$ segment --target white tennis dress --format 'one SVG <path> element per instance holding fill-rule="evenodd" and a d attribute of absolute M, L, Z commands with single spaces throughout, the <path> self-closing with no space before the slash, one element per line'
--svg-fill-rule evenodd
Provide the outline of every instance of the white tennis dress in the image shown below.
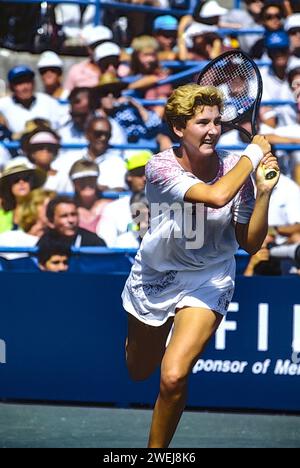
<path fill-rule="evenodd" d="M 254 192 L 250 177 L 233 200 L 222 208 L 216 209 L 206 207 L 202 204 L 193 204 L 184 202 L 184 196 L 188 189 L 201 181 L 192 174 L 184 170 L 178 162 L 172 148 L 153 156 L 146 167 L 146 191 L 151 210 L 151 225 L 144 237 L 122 294 L 124 309 L 143 322 L 155 326 L 160 326 L 171 316 L 175 315 L 176 309 L 186 306 L 208 308 L 225 315 L 234 291 L 235 263 L 234 255 L 238 247 L 235 235 L 234 223 L 248 223 L 252 213 L 254 204 Z M 239 156 L 225 151 L 219 151 L 219 169 L 216 178 L 209 183 L 215 182 L 226 173 L 237 163 Z"/>

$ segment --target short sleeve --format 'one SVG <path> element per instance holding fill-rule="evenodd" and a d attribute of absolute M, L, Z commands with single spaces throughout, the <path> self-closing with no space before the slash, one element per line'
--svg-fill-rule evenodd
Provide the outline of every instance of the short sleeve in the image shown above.
<path fill-rule="evenodd" d="M 166 158 L 163 156 L 157 155 L 149 161 L 146 167 L 146 175 L 147 183 L 146 188 L 147 196 L 150 202 L 165 202 L 169 203 L 178 202 L 183 202 L 186 192 L 194 185 L 201 181 L 191 174 L 187 172 L 174 160 L 173 162 L 170 157 Z"/>
<path fill-rule="evenodd" d="M 243 224 L 247 224 L 249 221 L 253 211 L 255 202 L 254 191 L 254 187 L 251 178 L 249 177 L 236 196 L 233 203 L 233 221 Z"/>

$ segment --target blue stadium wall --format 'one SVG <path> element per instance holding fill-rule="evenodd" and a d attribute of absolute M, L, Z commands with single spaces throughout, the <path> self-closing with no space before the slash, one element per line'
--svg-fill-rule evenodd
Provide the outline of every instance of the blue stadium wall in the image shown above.
<path fill-rule="evenodd" d="M 158 390 L 158 373 L 145 382 L 136 383 L 129 380 L 124 359 L 124 344 L 126 333 L 126 317 L 121 305 L 120 296 L 126 277 L 125 271 L 117 273 L 69 274 L 6 272 L 0 274 L 1 311 L 0 318 L 0 400 L 58 401 L 62 402 L 112 404 L 120 406 L 153 404 Z M 300 408 L 300 300 L 300 277 L 251 278 L 238 277 L 236 290 L 227 318 L 201 358 L 195 365 L 191 374 L 188 401 L 188 406 L 203 408 L 231 408 L 298 412 Z"/>

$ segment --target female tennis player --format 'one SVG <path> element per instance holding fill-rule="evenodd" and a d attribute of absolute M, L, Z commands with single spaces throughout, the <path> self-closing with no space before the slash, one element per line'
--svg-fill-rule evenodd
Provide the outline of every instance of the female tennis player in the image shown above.
<path fill-rule="evenodd" d="M 280 176 L 270 180 L 264 178 L 264 169 L 273 168 L 279 171 L 277 160 L 270 152 L 270 145 L 264 137 L 256 135 L 240 157 L 215 148 L 221 133 L 222 94 L 215 88 L 189 84 L 177 88 L 168 99 L 165 112 L 168 123 L 181 141 L 179 147 L 169 149 L 152 157 L 146 167 L 146 191 L 151 210 L 151 221 L 150 228 L 144 237 L 122 295 L 124 308 L 128 313 L 128 336 L 126 344 L 127 364 L 131 377 L 136 380 L 146 379 L 161 363 L 160 391 L 153 414 L 148 446 L 152 448 L 167 448 L 175 431 L 185 405 L 188 375 L 208 341 L 216 330 L 226 312 L 234 291 L 235 263 L 234 255 L 239 245 L 252 255 L 260 248 L 267 233 L 270 195 Z M 257 197 L 255 201 L 250 174 L 256 170 Z"/>

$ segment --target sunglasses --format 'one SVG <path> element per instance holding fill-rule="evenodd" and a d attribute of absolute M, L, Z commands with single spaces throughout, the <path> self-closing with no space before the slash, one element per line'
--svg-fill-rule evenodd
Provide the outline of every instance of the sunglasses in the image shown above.
<path fill-rule="evenodd" d="M 79 112 L 71 111 L 70 114 L 72 117 L 73 118 L 79 118 L 86 119 L 88 116 L 89 115 L 88 112 Z"/>
<path fill-rule="evenodd" d="M 53 153 L 57 153 L 59 148 L 59 144 L 49 143 L 35 143 L 37 144 L 33 144 L 29 145 L 30 147 L 31 152 L 34 152 L 44 150 L 48 150 L 48 151 Z"/>
<path fill-rule="evenodd" d="M 113 66 L 117 69 L 119 66 L 120 62 L 118 57 L 110 56 L 111 57 L 106 57 L 104 58 L 99 60 L 98 63 L 101 69 L 105 70 L 111 65 Z"/>
<path fill-rule="evenodd" d="M 268 20 L 275 19 L 281 20 L 282 18 L 283 17 L 279 14 L 267 14 L 264 16 L 264 20 Z"/>
<path fill-rule="evenodd" d="M 297 28 L 291 28 L 288 32 L 289 34 L 294 35 L 298 33 L 300 33 L 300 27 L 295 27 Z"/>
<path fill-rule="evenodd" d="M 82 178 L 75 180 L 76 185 L 81 189 L 88 187 L 92 188 L 96 188 L 97 184 L 97 177 L 82 177 Z"/>
<path fill-rule="evenodd" d="M 44 68 L 40 68 L 39 71 L 40 75 L 43 75 L 49 71 L 54 72 L 52 73 L 62 74 L 62 70 L 58 67 L 49 67 L 51 66 Z"/>
<path fill-rule="evenodd" d="M 102 138 L 109 139 L 111 135 L 111 132 L 107 131 L 99 130 L 92 130 L 91 133 L 95 138 Z"/>
<path fill-rule="evenodd" d="M 29 183 L 32 181 L 32 176 L 28 174 L 29 175 L 19 175 L 11 176 L 10 179 L 12 185 L 13 185 L 20 182 L 21 181 Z"/>

